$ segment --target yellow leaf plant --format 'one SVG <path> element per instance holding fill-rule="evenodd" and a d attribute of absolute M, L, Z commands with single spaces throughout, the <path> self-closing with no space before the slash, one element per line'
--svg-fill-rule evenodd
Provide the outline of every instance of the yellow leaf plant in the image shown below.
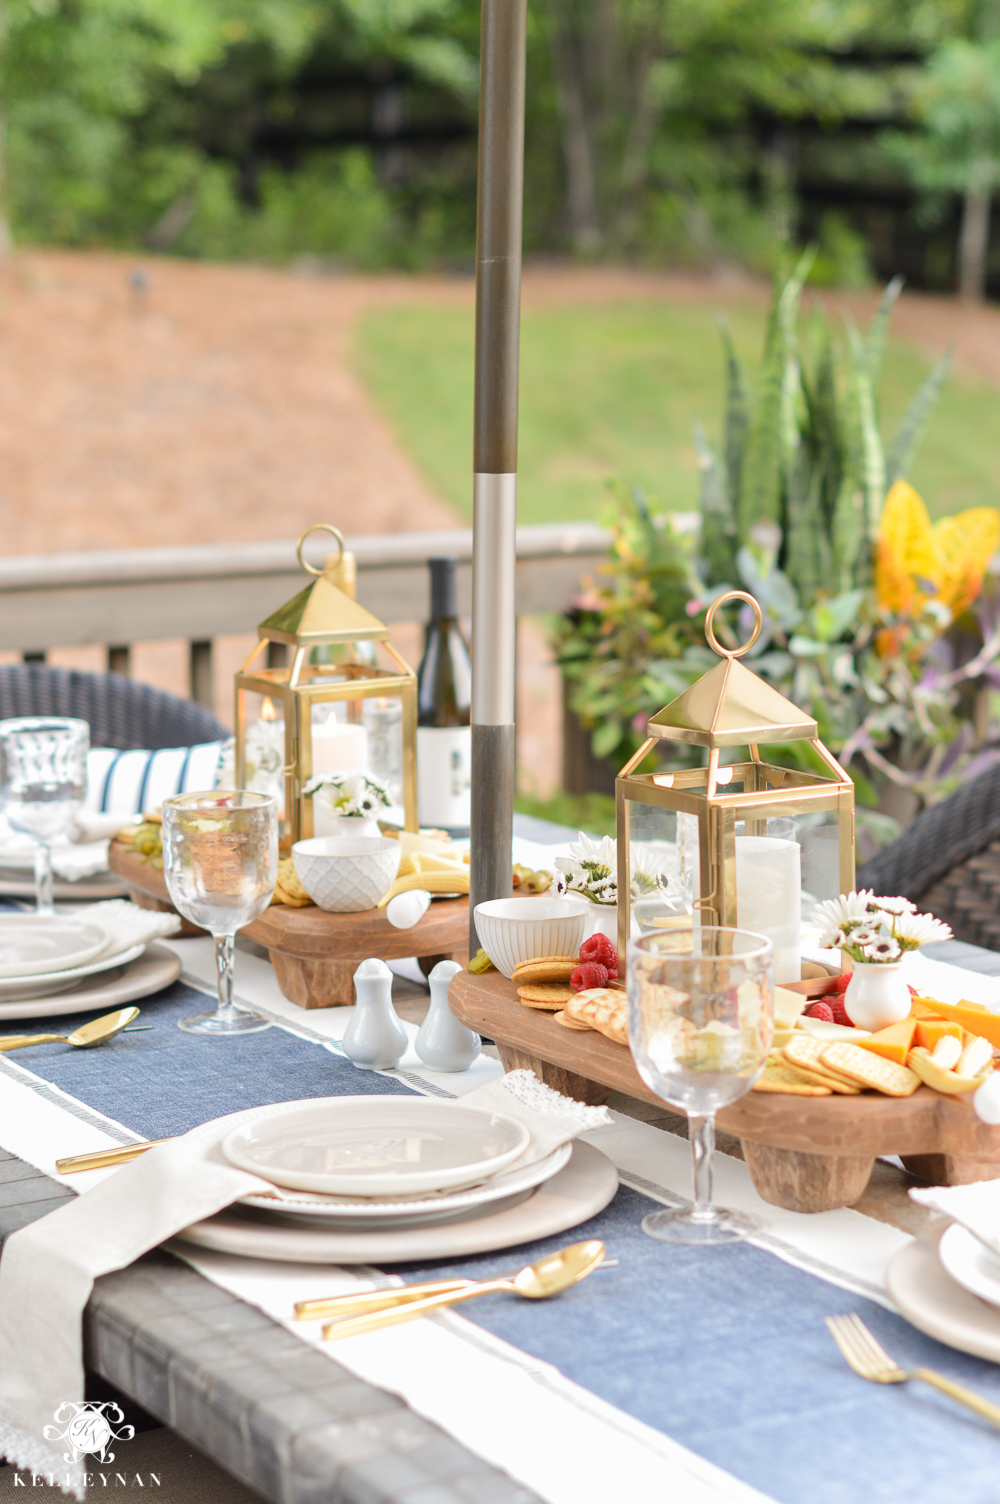
<path fill-rule="evenodd" d="M 876 556 L 875 581 L 879 610 L 898 618 L 916 616 L 927 599 L 935 598 L 947 606 L 954 620 L 979 596 L 986 567 L 1000 545 L 1000 512 L 990 507 L 973 508 L 932 524 L 921 497 L 907 482 L 898 479 L 890 489 L 884 505 Z"/>

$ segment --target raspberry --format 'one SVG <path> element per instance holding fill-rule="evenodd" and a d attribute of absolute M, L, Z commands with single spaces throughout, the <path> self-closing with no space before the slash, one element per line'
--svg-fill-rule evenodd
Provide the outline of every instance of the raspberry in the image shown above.
<path fill-rule="evenodd" d="M 835 979 L 834 992 L 841 995 L 845 993 L 851 979 L 851 973 L 844 973 L 839 975 Z"/>
<path fill-rule="evenodd" d="M 827 1001 L 832 1011 L 834 1022 L 847 1027 L 854 1027 L 853 1022 L 847 1012 L 844 1002 L 843 993 L 832 993 L 827 995 Z"/>
<path fill-rule="evenodd" d="M 606 986 L 609 974 L 608 968 L 598 961 L 589 960 L 583 963 L 574 970 L 570 978 L 570 985 L 574 993 L 595 988 L 602 988 Z"/>
<path fill-rule="evenodd" d="M 607 936 L 602 933 L 598 932 L 583 942 L 580 948 L 579 955 L 581 962 L 597 962 L 605 966 L 610 971 L 617 972 L 618 958 L 617 949 L 613 941 Z"/>
<path fill-rule="evenodd" d="M 828 1002 L 820 1001 L 806 1008 L 806 1016 L 811 1018 L 823 1020 L 829 1022 L 834 1022 L 834 1017 L 833 1010 Z"/>

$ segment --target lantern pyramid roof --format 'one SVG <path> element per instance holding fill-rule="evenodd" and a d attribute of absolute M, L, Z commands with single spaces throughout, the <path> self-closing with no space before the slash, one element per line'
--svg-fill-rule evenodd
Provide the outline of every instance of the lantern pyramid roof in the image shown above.
<path fill-rule="evenodd" d="M 711 748 L 819 738 L 817 723 L 734 657 L 727 657 L 651 718 L 648 724 L 648 735 Z"/>
<path fill-rule="evenodd" d="M 312 582 L 260 624 L 258 630 L 260 637 L 296 646 L 388 640 L 389 632 L 385 624 L 338 588 L 323 574 L 316 577 Z"/>

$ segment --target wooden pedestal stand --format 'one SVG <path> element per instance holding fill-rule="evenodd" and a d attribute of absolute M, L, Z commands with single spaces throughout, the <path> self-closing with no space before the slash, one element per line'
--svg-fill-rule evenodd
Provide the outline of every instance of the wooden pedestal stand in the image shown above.
<path fill-rule="evenodd" d="M 796 1211 L 813 1212 L 854 1204 L 866 1189 L 876 1156 L 899 1155 L 909 1170 L 940 1185 L 1000 1177 L 1000 1128 L 990 1128 L 977 1118 L 968 1099 L 939 1095 L 923 1085 L 911 1098 L 896 1099 L 874 1094 L 808 1098 L 750 1092 L 717 1115 L 719 1129 L 738 1136 L 754 1186 L 765 1201 Z M 640 1079 L 629 1050 L 598 1033 L 571 1031 L 556 1023 L 551 1014 L 527 1008 L 518 1000 L 515 984 L 493 970 L 483 975 L 457 974 L 448 997 L 454 1014 L 465 1025 L 495 1040 L 505 1069 L 527 1068 L 556 1089 L 582 1102 L 601 1103 L 615 1090 L 675 1112 Z"/>
<path fill-rule="evenodd" d="M 373 956 L 387 961 L 416 955 L 426 975 L 439 960 L 455 957 L 464 963 L 468 952 L 468 897 L 435 900 L 415 927 L 403 931 L 389 924 L 383 908 L 335 915 L 313 906 L 296 909 L 274 904 L 240 933 L 268 950 L 282 994 L 303 1008 L 317 1008 L 353 1003 L 353 973 L 362 960 Z M 109 850 L 109 867 L 129 885 L 131 899 L 143 907 L 174 912 L 162 870 L 154 868 L 130 847 L 112 841 Z M 183 919 L 181 935 L 197 935 L 206 933 Z"/>
<path fill-rule="evenodd" d="M 416 955 L 426 976 L 439 960 L 455 957 L 464 963 L 468 953 L 468 897 L 434 901 L 415 927 L 403 931 L 390 925 L 382 908 L 344 914 L 327 913 L 317 907 L 293 908 L 274 904 L 240 933 L 268 949 L 280 988 L 288 999 L 305 1008 L 327 1007 L 354 1002 L 353 973 L 362 960 L 375 956 L 386 961 Z"/>

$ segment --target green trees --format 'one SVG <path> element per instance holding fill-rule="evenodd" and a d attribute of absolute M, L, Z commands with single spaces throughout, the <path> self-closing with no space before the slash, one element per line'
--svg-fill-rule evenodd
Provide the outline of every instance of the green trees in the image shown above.
<path fill-rule="evenodd" d="M 1000 179 L 1000 35 L 990 35 L 996 24 L 992 13 L 977 17 L 979 37 L 954 37 L 942 43 L 929 57 L 913 107 L 921 128 L 916 136 L 893 135 L 889 143 L 920 187 L 931 192 L 950 191 L 962 195 L 963 209 L 959 248 L 959 291 L 963 300 L 981 301 L 985 293 L 990 213 L 994 192 Z"/>

